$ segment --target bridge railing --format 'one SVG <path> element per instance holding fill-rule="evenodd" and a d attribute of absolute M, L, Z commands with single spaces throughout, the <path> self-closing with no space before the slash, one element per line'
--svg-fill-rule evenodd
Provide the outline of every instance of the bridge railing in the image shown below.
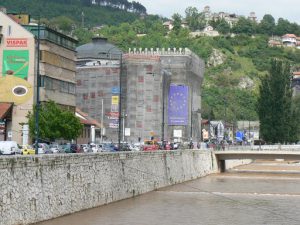
<path fill-rule="evenodd" d="M 287 151 L 300 150 L 300 145 L 283 145 L 277 144 L 279 145 L 217 145 L 213 147 L 214 150 L 218 150 L 223 151 L 229 150 L 231 151 L 235 150 L 239 151 L 244 150 L 257 150 L 255 151 L 264 150 L 262 151 L 270 150 L 274 151 L 276 150 Z"/>

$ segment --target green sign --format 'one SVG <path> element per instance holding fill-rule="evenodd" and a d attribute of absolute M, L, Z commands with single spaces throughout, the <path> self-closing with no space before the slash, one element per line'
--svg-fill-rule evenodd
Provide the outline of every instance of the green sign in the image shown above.
<path fill-rule="evenodd" d="M 20 78 L 27 79 L 28 75 L 29 61 L 29 51 L 27 50 L 4 50 L 3 53 L 3 61 L 2 72 L 3 76 L 9 75 L 13 75 Z"/>

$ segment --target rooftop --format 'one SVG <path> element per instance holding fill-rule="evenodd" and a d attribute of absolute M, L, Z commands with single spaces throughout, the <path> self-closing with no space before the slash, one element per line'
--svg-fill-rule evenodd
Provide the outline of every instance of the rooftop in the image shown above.
<path fill-rule="evenodd" d="M 76 48 L 77 54 L 77 58 L 80 59 L 120 59 L 120 57 L 122 53 L 122 51 L 118 49 L 115 45 L 111 44 L 107 41 L 107 38 L 99 37 L 94 37 L 91 42 L 80 46 Z"/>

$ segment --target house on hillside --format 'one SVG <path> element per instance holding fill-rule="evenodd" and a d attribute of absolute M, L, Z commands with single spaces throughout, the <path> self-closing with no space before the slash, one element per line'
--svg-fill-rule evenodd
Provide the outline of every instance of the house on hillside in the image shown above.
<path fill-rule="evenodd" d="M 286 34 L 282 36 L 282 44 L 287 47 L 296 47 L 297 45 L 297 36 L 294 34 Z"/>
<path fill-rule="evenodd" d="M 204 36 L 215 37 L 220 35 L 218 31 L 214 30 L 215 29 L 211 26 L 206 26 L 202 31 L 198 31 L 192 32 L 190 34 L 191 37 Z"/>
<path fill-rule="evenodd" d="M 166 29 L 170 31 L 174 28 L 173 21 L 171 20 L 164 22 L 163 25 Z M 184 20 L 182 20 L 181 25 L 182 28 L 188 28 L 188 23 Z"/>

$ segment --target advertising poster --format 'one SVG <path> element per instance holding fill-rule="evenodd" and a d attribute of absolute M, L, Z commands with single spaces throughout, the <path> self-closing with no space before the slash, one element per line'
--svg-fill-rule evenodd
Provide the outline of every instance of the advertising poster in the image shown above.
<path fill-rule="evenodd" d="M 188 86 L 171 84 L 170 87 L 169 91 L 168 112 L 168 124 L 171 125 L 177 125 L 181 126 L 188 125 L 188 94 L 189 90 Z"/>
<path fill-rule="evenodd" d="M 29 62 L 29 51 L 27 50 L 4 50 L 3 53 L 3 61 L 2 72 L 3 76 L 9 75 L 13 75 L 20 78 L 27 80 L 28 76 Z"/>
<path fill-rule="evenodd" d="M 33 88 L 31 84 L 27 81 L 29 70 L 29 50 L 3 50 L 2 72 L 2 76 L 0 76 L 0 97 L 1 101 L 6 102 L 13 102 L 16 106 L 24 103 L 31 99 L 33 95 Z M 12 42 L 6 43 L 14 46 L 17 45 L 19 46 L 27 43 L 20 40 L 7 40 Z"/>

